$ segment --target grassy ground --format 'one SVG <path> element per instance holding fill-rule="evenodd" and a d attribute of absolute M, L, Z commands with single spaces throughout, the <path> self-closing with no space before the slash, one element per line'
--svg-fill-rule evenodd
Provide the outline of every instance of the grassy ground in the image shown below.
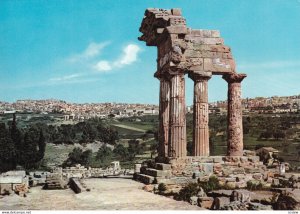
<path fill-rule="evenodd" d="M 48 165 L 59 165 L 63 163 L 68 157 L 68 154 L 73 150 L 75 146 L 73 145 L 60 145 L 50 144 L 46 144 L 46 147 L 44 159 Z"/>
<path fill-rule="evenodd" d="M 153 130 L 158 129 L 157 116 L 153 116 L 146 119 L 142 118 L 141 117 L 142 121 L 137 121 L 129 118 L 125 120 L 111 120 L 106 122 L 111 125 L 118 131 L 120 139 L 119 139 L 118 143 L 122 143 L 124 146 L 128 146 L 128 141 L 131 139 L 143 139 L 143 138 L 148 130 Z M 279 155 L 286 161 L 295 166 L 300 166 L 300 160 L 298 157 L 298 151 L 300 151 L 300 142 L 285 141 L 281 140 L 277 141 L 273 140 L 257 140 L 259 136 L 252 136 L 249 134 L 244 134 L 244 148 L 247 149 L 254 150 L 257 145 L 261 145 L 265 146 L 272 147 L 280 151 Z M 47 145 L 46 154 L 45 158 L 49 161 L 56 163 L 66 159 L 68 154 L 72 150 L 74 146 L 63 146 L 59 147 L 51 145 Z M 226 137 L 219 136 L 215 136 L 212 145 L 212 155 L 225 155 L 227 152 L 227 146 Z M 147 145 L 147 150 L 144 154 L 137 157 L 136 161 L 141 161 L 144 159 L 149 159 L 151 156 L 150 149 L 150 145 L 154 144 L 155 142 L 153 135 L 144 140 Z M 187 122 L 187 135 L 188 141 L 192 141 L 192 126 L 191 115 L 188 115 Z M 215 118 L 215 126 L 219 127 L 217 118 Z M 223 130 L 226 130 L 226 125 L 222 124 L 224 126 L 219 128 Z M 253 129 L 249 133 L 259 134 Z M 213 120 L 213 116 L 210 118 Z M 218 131 L 214 133 L 222 132 Z M 125 165 L 128 163 L 124 163 Z"/>

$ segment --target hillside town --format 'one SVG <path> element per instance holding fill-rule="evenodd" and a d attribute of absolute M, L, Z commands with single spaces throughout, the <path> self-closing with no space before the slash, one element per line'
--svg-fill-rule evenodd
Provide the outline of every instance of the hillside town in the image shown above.
<path fill-rule="evenodd" d="M 85 103 L 81 104 L 77 103 L 69 103 L 65 101 L 53 99 L 39 100 L 33 100 L 30 99 L 26 100 L 18 100 L 12 103 L 0 101 L 0 114 L 8 114 L 16 112 L 21 113 L 36 113 L 41 114 L 58 113 L 62 114 L 64 120 L 83 120 L 98 117 L 98 118 L 115 117 L 119 118 L 124 117 L 151 115 L 158 115 L 159 109 L 158 105 L 150 104 L 139 104 L 117 103 Z M 276 96 L 264 98 L 265 97 L 247 98 L 243 99 L 242 102 L 243 113 L 272 113 L 276 114 L 281 113 L 300 113 L 300 95 L 295 95 L 293 96 Z M 218 101 L 209 103 L 209 113 L 226 114 L 227 110 L 227 101 Z M 187 106 L 187 113 L 193 113 L 193 106 Z"/>

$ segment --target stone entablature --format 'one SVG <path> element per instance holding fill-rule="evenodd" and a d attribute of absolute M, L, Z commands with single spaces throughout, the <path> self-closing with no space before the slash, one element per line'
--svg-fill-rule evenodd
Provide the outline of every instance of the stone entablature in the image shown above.
<path fill-rule="evenodd" d="M 157 62 L 157 70 L 154 76 L 160 80 L 160 99 L 159 116 L 160 120 L 159 129 L 159 157 L 164 158 L 169 157 L 173 158 L 184 157 L 187 155 L 186 148 L 186 129 L 185 80 L 184 75 L 188 74 L 190 78 L 194 81 L 194 110 L 193 155 L 198 156 L 209 156 L 208 99 L 208 81 L 212 75 L 223 75 L 223 77 L 228 83 L 228 118 L 229 122 L 228 127 L 228 155 L 233 156 L 242 155 L 243 149 L 243 141 L 241 107 L 241 81 L 247 76 L 244 74 L 237 74 L 235 64 L 230 47 L 224 45 L 224 41 L 217 30 L 196 30 L 187 27 L 185 18 L 182 15 L 180 9 L 174 9 L 168 10 L 162 9 L 150 8 L 145 11 L 145 15 L 139 30 L 142 34 L 138 40 L 145 41 L 148 46 L 157 46 L 158 53 Z"/>

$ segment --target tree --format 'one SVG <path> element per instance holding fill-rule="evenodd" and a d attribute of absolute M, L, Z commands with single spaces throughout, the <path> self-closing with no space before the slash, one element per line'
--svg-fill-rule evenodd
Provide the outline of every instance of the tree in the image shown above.
<path fill-rule="evenodd" d="M 102 161 L 100 162 L 105 163 L 110 162 L 113 154 L 112 149 L 108 147 L 104 144 L 104 145 L 100 147 L 97 153 L 96 158 L 96 159 Z"/>
<path fill-rule="evenodd" d="M 114 156 L 120 160 L 127 160 L 129 155 L 128 152 L 128 150 L 121 144 L 117 144 L 113 151 Z"/>
<path fill-rule="evenodd" d="M 45 150 L 45 140 L 43 134 L 38 129 L 34 127 L 30 127 L 24 134 L 24 138 L 20 146 L 20 150 L 18 151 L 19 163 L 21 165 L 26 169 L 34 168 L 37 167 L 39 161 L 43 158 Z"/>
<path fill-rule="evenodd" d="M 4 172 L 10 170 L 15 169 L 16 165 L 15 157 L 16 155 L 16 151 L 15 146 L 13 140 L 12 140 L 9 132 L 6 128 L 5 124 L 4 123 L 0 123 L 0 172 Z"/>
<path fill-rule="evenodd" d="M 46 147 L 45 139 L 44 134 L 42 130 L 40 130 L 38 144 L 39 149 L 38 152 L 38 161 L 42 160 L 44 156 Z"/>
<path fill-rule="evenodd" d="M 64 167 L 69 166 L 73 166 L 77 164 L 80 164 L 84 166 L 88 166 L 91 164 L 92 158 L 92 150 L 88 150 L 84 151 L 80 148 L 79 147 L 75 147 L 72 151 L 68 156 L 68 159 L 64 161 L 65 162 L 61 165 Z"/>
<path fill-rule="evenodd" d="M 277 140 L 285 138 L 285 136 L 286 136 L 284 132 L 280 130 L 276 130 L 273 135 L 276 140 Z"/>

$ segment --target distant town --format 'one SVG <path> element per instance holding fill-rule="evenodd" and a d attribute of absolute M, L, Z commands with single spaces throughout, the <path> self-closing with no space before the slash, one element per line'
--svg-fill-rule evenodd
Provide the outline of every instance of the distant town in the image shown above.
<path fill-rule="evenodd" d="M 67 120 L 83 120 L 97 117 L 100 118 L 114 117 L 118 118 L 125 117 L 149 115 L 157 115 L 159 111 L 158 105 L 148 104 L 109 103 L 86 103 L 82 104 L 76 103 L 69 103 L 65 101 L 53 99 L 37 100 L 25 99 L 27 100 L 18 100 L 12 103 L 0 101 L 0 115 L 15 113 L 29 113 L 42 114 L 57 113 L 62 115 L 62 119 Z M 281 96 L 248 98 L 242 99 L 243 112 L 244 114 L 249 113 L 300 113 L 300 95 L 295 95 L 293 96 Z M 209 113 L 213 113 L 222 115 L 227 113 L 227 101 L 218 101 L 216 102 L 209 103 Z M 187 106 L 187 113 L 193 113 L 193 106 Z"/>

